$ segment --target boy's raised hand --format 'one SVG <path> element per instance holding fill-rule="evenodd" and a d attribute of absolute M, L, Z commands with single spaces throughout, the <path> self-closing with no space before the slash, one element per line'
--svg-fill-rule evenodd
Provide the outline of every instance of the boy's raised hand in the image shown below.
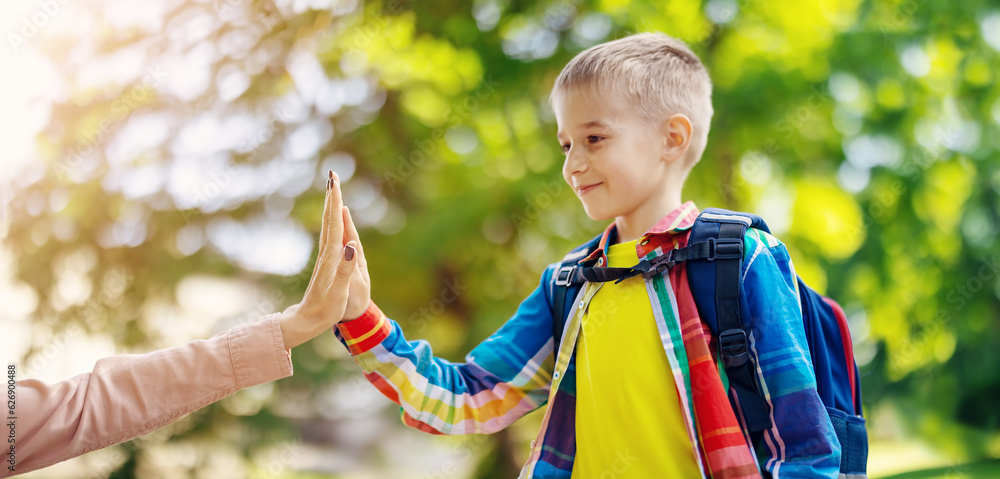
<path fill-rule="evenodd" d="M 362 316 L 370 304 L 371 286 L 364 250 L 357 230 L 347 206 L 343 206 L 342 210 L 345 232 L 342 240 L 344 244 L 351 243 L 356 246 L 358 257 L 357 261 L 358 267 L 350 280 L 350 292 L 345 313 L 342 320 L 346 322 Z M 339 188 L 339 177 L 335 188 Z M 335 172 L 333 177 L 337 178 Z"/>
<path fill-rule="evenodd" d="M 309 340 L 327 330 L 343 319 L 348 308 L 349 291 L 353 300 L 356 279 L 359 275 L 357 265 L 363 261 L 359 241 L 341 240 L 345 235 L 345 216 L 339 181 L 331 170 L 329 175 L 319 242 L 319 251 L 311 279 L 301 302 L 291 306 L 281 313 L 279 321 L 285 348 L 290 349 Z M 367 271 L 363 278 L 367 285 Z M 350 228 L 357 234 L 351 223 Z"/>

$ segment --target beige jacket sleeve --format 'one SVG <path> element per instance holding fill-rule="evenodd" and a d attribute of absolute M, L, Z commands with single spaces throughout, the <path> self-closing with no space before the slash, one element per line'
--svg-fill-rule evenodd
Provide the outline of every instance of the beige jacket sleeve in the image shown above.
<path fill-rule="evenodd" d="M 45 467 L 91 451 L 129 440 L 176 421 L 185 415 L 245 388 L 289 376 L 292 372 L 290 351 L 284 349 L 278 318 L 278 312 L 259 321 L 222 332 L 207 340 L 197 340 L 185 345 L 139 355 L 119 355 L 99 360 L 92 371 L 54 384 L 29 379 L 15 382 L 15 471 L 10 470 L 10 445 L 4 440 L 1 478 Z M 9 425 L 4 428 L 6 438 L 10 429 Z"/>

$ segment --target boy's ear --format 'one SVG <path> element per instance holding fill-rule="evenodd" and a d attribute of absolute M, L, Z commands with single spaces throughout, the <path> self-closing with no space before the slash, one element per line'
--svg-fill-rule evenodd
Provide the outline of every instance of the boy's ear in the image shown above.
<path fill-rule="evenodd" d="M 685 114 L 675 114 L 664 120 L 661 125 L 662 147 L 662 152 L 661 156 L 664 161 L 673 162 L 683 157 L 689 148 L 693 128 L 690 120 Z"/>

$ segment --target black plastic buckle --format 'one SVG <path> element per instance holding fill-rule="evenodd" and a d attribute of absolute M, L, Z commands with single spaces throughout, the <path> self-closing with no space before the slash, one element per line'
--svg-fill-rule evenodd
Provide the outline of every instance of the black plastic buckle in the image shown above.
<path fill-rule="evenodd" d="M 562 266 L 556 274 L 555 283 L 558 286 L 568 286 L 571 284 L 570 281 L 573 276 L 574 272 L 578 266 L 576 265 L 572 265 L 568 266 Z"/>
<path fill-rule="evenodd" d="M 664 271 L 677 264 L 673 258 L 674 254 L 677 249 L 671 249 L 668 253 L 660 255 L 652 260 L 650 268 L 642 274 L 644 278 L 649 278 L 658 275 Z"/>
<path fill-rule="evenodd" d="M 707 261 L 713 261 L 717 259 L 742 259 L 743 255 L 743 243 L 742 239 L 728 238 L 719 239 L 713 238 L 708 238 L 709 250 Z"/>
<path fill-rule="evenodd" d="M 747 344 L 747 338 L 745 332 L 740 329 L 731 329 L 719 333 L 719 341 L 724 363 L 727 368 L 741 366 L 747 362 L 749 356 Z"/>

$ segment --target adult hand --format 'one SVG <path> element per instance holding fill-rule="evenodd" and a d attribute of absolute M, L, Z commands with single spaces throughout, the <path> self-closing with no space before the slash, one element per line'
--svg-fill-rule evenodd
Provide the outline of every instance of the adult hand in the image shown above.
<path fill-rule="evenodd" d="M 348 305 L 349 291 L 354 288 L 352 277 L 358 276 L 360 242 L 343 241 L 346 215 L 338 180 L 330 170 L 319 242 L 319 251 L 311 279 L 301 302 L 291 306 L 281 313 L 279 321 L 285 348 L 290 349 L 307 341 L 328 330 L 345 316 Z"/>

